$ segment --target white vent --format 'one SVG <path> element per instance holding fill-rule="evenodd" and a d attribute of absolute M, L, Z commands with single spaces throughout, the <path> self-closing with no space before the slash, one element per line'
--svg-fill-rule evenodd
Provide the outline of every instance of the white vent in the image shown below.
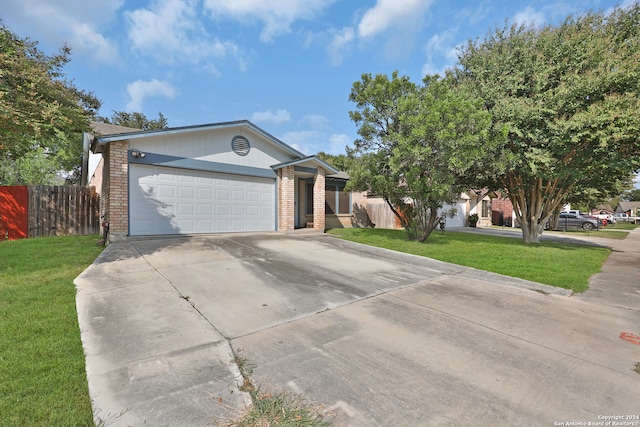
<path fill-rule="evenodd" d="M 237 154 L 241 156 L 245 156 L 249 153 L 250 149 L 250 144 L 247 138 L 243 136 L 238 135 L 233 138 L 231 143 L 233 151 Z"/>

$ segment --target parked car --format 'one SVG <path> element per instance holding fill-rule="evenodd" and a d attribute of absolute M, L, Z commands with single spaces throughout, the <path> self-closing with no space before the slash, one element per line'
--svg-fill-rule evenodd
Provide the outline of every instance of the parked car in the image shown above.
<path fill-rule="evenodd" d="M 630 221 L 630 217 L 625 213 L 615 213 L 613 216 L 616 221 L 624 222 L 628 222 Z"/>
<path fill-rule="evenodd" d="M 597 229 L 599 226 L 598 220 L 584 216 L 579 215 L 575 213 L 563 212 L 559 214 L 559 219 L 557 225 L 557 229 L 574 228 L 581 228 L 585 230 L 590 230 Z"/>
<path fill-rule="evenodd" d="M 600 213 L 592 214 L 591 216 L 607 222 L 603 225 L 611 224 L 615 224 L 616 220 L 613 215 L 608 213 L 605 211 L 600 211 Z"/>

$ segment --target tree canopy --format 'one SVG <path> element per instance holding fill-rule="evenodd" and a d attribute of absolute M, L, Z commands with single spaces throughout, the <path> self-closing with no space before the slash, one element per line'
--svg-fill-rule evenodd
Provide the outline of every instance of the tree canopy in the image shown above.
<path fill-rule="evenodd" d="M 508 128 L 508 137 L 496 154 L 493 165 L 494 176 L 480 183 L 495 189 L 504 189 L 512 203 L 526 242 L 538 243 L 547 219 L 566 202 L 569 195 L 576 188 L 602 188 L 640 169 L 640 145 L 637 140 L 640 133 L 640 3 L 625 9 L 617 8 L 611 13 L 590 13 L 577 17 L 569 17 L 561 25 L 538 28 L 513 25 L 490 32 L 485 38 L 471 41 L 461 50 L 456 75 L 458 82 L 482 100 L 485 110 L 491 113 L 494 126 Z"/>
<path fill-rule="evenodd" d="M 407 77 L 399 77 L 396 71 L 391 76 L 363 74 L 361 81 L 353 83 L 350 100 L 356 103 L 358 109 L 350 113 L 352 120 L 359 126 L 358 133 L 361 137 L 348 152 L 351 159 L 349 189 L 368 190 L 383 197 L 409 234 L 410 239 L 425 241 L 441 219 L 443 205 L 454 203 L 469 182 L 468 176 L 483 172 L 486 168 L 481 167 L 488 158 L 487 152 L 492 144 L 489 131 L 491 116 L 481 109 L 481 103 L 473 100 L 459 88 L 453 87 L 451 79 L 437 76 L 426 76 L 422 85 L 413 84 Z"/>
<path fill-rule="evenodd" d="M 143 130 L 164 129 L 168 127 L 168 122 L 164 115 L 159 111 L 157 119 L 148 119 L 145 114 L 138 112 L 113 111 L 113 113 L 110 119 L 105 117 L 99 117 L 97 121 Z"/>
<path fill-rule="evenodd" d="M 0 184 L 46 184 L 60 179 L 60 173 L 66 171 L 71 178 L 80 167 L 82 151 L 82 132 L 89 130 L 89 120 L 95 116 L 102 103 L 92 94 L 79 89 L 71 82 L 66 80 L 63 68 L 70 60 L 71 50 L 65 45 L 58 54 L 47 56 L 37 48 L 37 43 L 17 36 L 0 22 Z"/>

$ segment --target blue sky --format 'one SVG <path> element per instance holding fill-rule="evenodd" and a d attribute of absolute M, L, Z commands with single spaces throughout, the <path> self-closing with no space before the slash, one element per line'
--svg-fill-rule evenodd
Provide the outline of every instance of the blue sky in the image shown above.
<path fill-rule="evenodd" d="M 95 93 L 104 103 L 100 115 L 111 116 L 112 111 L 139 111 L 154 119 L 162 111 L 172 127 L 247 119 L 306 154 L 314 154 L 320 151 L 338 154 L 356 138 L 356 128 L 347 113 L 355 107 L 348 101 L 351 85 L 364 73 L 390 73 L 396 70 L 418 83 L 426 73 L 440 72 L 456 63 L 456 47 L 468 40 L 483 36 L 492 28 L 504 25 L 505 21 L 537 25 L 560 22 L 566 15 L 633 4 L 636 0 L 507 0 L 485 1 L 453 0 L 56 0 L 2 0 L 1 19 L 13 32 L 38 42 L 41 50 L 51 54 L 65 43 L 72 48 L 72 60 L 64 69 L 78 87 Z"/>

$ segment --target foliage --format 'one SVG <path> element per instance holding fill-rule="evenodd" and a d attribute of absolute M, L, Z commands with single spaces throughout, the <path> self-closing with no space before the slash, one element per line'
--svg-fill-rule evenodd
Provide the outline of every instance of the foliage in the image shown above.
<path fill-rule="evenodd" d="M 544 225 L 555 211 L 566 202 L 571 191 L 578 187 L 600 189 L 640 168 L 640 145 L 636 142 L 640 127 L 640 74 L 637 69 L 640 58 L 640 3 L 625 9 L 616 8 L 609 16 L 602 13 L 589 13 L 577 18 L 569 17 L 561 25 L 538 28 L 514 25 L 490 32 L 484 39 L 471 41 L 460 52 L 460 65 L 456 71 L 458 80 L 484 101 L 484 107 L 493 115 L 494 125 L 509 127 L 508 137 L 495 159 L 495 177 L 481 183 L 496 189 L 504 188 L 513 205 L 526 242 L 539 243 Z"/>
<path fill-rule="evenodd" d="M 411 239 L 425 241 L 438 224 L 439 212 L 445 204 L 455 202 L 468 183 L 468 176 L 482 173 L 484 164 L 491 156 L 490 114 L 481 110 L 481 105 L 463 92 L 451 86 L 451 79 L 437 76 L 426 76 L 422 85 L 416 85 L 394 72 L 390 79 L 385 75 L 378 75 L 374 78 L 369 74 L 363 74 L 362 80 L 353 84 L 350 100 L 356 103 L 358 110 L 350 112 L 351 118 L 359 127 L 358 132 L 361 137 L 347 150 L 351 160 L 349 189 L 368 190 L 383 197 L 401 222 Z"/>
<path fill-rule="evenodd" d="M 103 248 L 95 244 L 97 236 L 69 236 L 28 239 L 0 242 L 0 328 L 2 338 L 0 348 L 0 426 L 87 426 L 94 425 L 85 369 L 85 360 L 81 342 L 75 302 L 76 290 L 73 281 L 95 258 Z"/>
<path fill-rule="evenodd" d="M 82 131 L 89 130 L 89 120 L 94 117 L 101 103 L 93 94 L 77 89 L 72 82 L 66 81 L 62 69 L 70 60 L 70 49 L 65 45 L 57 55 L 48 56 L 38 50 L 37 43 L 17 36 L 0 22 L 0 160 L 0 184 L 49 184 L 50 170 L 63 171 L 78 171 L 81 163 L 82 147 Z M 37 165 L 43 165 L 46 171 L 43 175 L 32 174 Z M 34 163 L 28 160 L 34 158 Z"/>
<path fill-rule="evenodd" d="M 622 199 L 625 201 L 640 201 L 640 189 L 636 188 L 623 192 Z"/>
<path fill-rule="evenodd" d="M 105 117 L 98 117 L 97 120 L 101 122 L 143 130 L 164 129 L 168 127 L 168 121 L 160 111 L 157 119 L 148 119 L 143 113 L 137 112 L 130 113 L 122 111 L 114 111 L 110 119 Z"/>
<path fill-rule="evenodd" d="M 348 240 L 369 245 L 431 258 L 447 262 L 563 288 L 571 289 L 575 292 L 583 292 L 587 290 L 590 277 L 601 270 L 603 264 L 610 253 L 610 249 L 596 246 L 546 241 L 542 241 L 540 245 L 529 245 L 514 237 L 502 237 L 450 231 L 443 233 L 434 233 L 428 245 L 408 240 L 401 230 L 370 229 L 333 229 L 328 232 Z"/>
<path fill-rule="evenodd" d="M 328 163 L 333 166 L 337 169 L 341 171 L 347 171 L 349 168 L 349 158 L 344 154 L 334 155 L 322 152 L 319 152 L 317 155 L 320 159 Z"/>

